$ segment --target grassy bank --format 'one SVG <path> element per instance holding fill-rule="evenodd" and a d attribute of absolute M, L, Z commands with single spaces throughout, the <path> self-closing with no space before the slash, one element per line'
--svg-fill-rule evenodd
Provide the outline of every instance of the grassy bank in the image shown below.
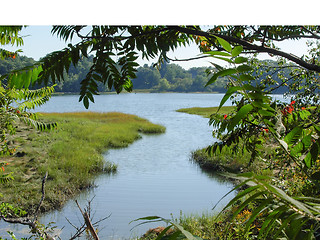
<path fill-rule="evenodd" d="M 133 115 L 118 113 L 98 113 L 88 112 L 86 113 L 56 113 L 42 114 L 41 118 L 45 121 L 54 121 L 58 123 L 58 128 L 50 132 L 40 132 L 28 127 L 19 127 L 12 143 L 17 149 L 16 153 L 1 160 L 9 163 L 6 169 L 7 172 L 13 171 L 14 180 L 2 186 L 1 192 L 3 195 L 2 202 L 11 202 L 25 209 L 32 210 L 39 203 L 41 196 L 41 181 L 46 172 L 48 172 L 48 178 L 46 184 L 46 193 L 44 202 L 41 211 L 47 211 L 54 208 L 59 208 L 71 197 L 78 193 L 82 190 L 92 186 L 94 182 L 94 177 L 98 174 L 116 172 L 116 166 L 110 162 L 106 162 L 103 158 L 102 154 L 110 148 L 118 148 L 125 147 L 137 139 L 141 138 L 140 133 L 150 134 L 161 133 L 165 131 L 164 127 L 151 123 L 146 120 Z"/>
<path fill-rule="evenodd" d="M 200 149 L 196 151 L 192 152 L 192 159 L 201 166 L 200 167 L 214 171 L 221 171 L 240 172 L 244 167 L 248 165 L 250 157 L 248 153 L 244 151 L 244 155 L 239 156 L 235 157 L 231 154 L 230 150 L 224 149 L 222 153 L 216 156 L 210 156 L 205 152 L 206 148 Z M 192 108 L 186 108 L 178 109 L 177 112 L 181 112 L 191 114 L 199 115 L 208 118 L 213 114 L 218 112 L 218 107 L 194 107 Z M 234 108 L 233 106 L 224 106 L 219 110 L 218 114 L 230 114 Z"/>
<path fill-rule="evenodd" d="M 218 107 L 195 107 L 191 108 L 186 108 L 178 109 L 177 112 L 183 112 L 185 113 L 198 115 L 202 116 L 206 118 L 209 118 L 211 114 L 217 113 L 218 109 Z M 229 114 L 235 108 L 232 106 L 225 106 L 220 109 L 218 113 L 221 114 Z"/>
<path fill-rule="evenodd" d="M 244 171 L 253 171 L 255 172 L 259 170 L 261 166 L 251 165 L 253 166 L 248 166 L 250 158 L 250 154 L 243 148 L 244 150 L 242 154 L 235 155 L 230 151 L 232 150 L 224 148 L 220 154 L 212 156 L 208 156 L 206 152 L 206 148 L 197 150 L 192 153 L 192 160 L 193 160 L 200 165 L 200 167 L 213 171 L 221 172 L 228 171 L 226 172 L 238 173 Z M 179 109 L 176 111 L 191 114 L 199 115 L 208 118 L 213 114 L 218 112 L 218 107 L 195 107 L 191 108 L 187 108 Z M 225 106 L 220 109 L 218 113 L 223 115 L 226 114 L 230 114 L 234 110 L 234 106 Z"/>

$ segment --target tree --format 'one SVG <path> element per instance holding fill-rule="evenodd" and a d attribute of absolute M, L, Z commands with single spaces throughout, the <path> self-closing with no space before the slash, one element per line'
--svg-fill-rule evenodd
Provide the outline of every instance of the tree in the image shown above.
<path fill-rule="evenodd" d="M 137 69 L 136 79 L 133 79 L 133 87 L 137 89 L 150 89 L 159 84 L 160 79 L 161 77 L 159 72 L 157 69 L 144 65 L 144 67 L 141 67 Z"/>

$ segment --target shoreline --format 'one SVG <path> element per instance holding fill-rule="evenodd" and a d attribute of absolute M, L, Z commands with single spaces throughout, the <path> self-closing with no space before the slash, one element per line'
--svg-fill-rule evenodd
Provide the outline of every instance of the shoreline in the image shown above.
<path fill-rule="evenodd" d="M 45 197 L 40 209 L 42 213 L 55 209 L 60 209 L 64 203 L 84 190 L 93 187 L 95 177 L 101 174 L 112 174 L 116 172 L 117 166 L 110 162 L 105 161 L 102 154 L 112 148 L 122 148 L 126 147 L 141 137 L 140 133 L 149 134 L 160 134 L 165 132 L 165 128 L 134 115 L 119 113 L 109 113 L 80 112 L 76 113 L 43 113 L 41 118 L 45 121 L 54 121 L 58 123 L 58 129 L 48 132 L 40 132 L 28 126 L 20 124 L 18 129 L 11 142 L 17 149 L 16 153 L 10 156 L 2 157 L 2 161 L 9 162 L 5 172 L 13 172 L 14 180 L 3 185 L 3 192 L 2 202 L 9 202 L 16 206 L 31 212 L 36 208 L 39 203 L 41 196 L 41 182 L 46 172 L 48 172 L 48 177 L 45 184 Z"/>

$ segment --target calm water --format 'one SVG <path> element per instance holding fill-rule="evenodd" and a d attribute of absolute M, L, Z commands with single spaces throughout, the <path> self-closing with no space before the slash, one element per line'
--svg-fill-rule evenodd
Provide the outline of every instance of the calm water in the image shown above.
<path fill-rule="evenodd" d="M 116 239 L 132 237 L 142 234 L 151 227 L 160 225 L 143 225 L 130 230 L 135 224 L 129 224 L 133 219 L 152 215 L 156 215 L 166 218 L 179 217 L 181 211 L 184 214 L 210 212 L 219 199 L 231 189 L 232 185 L 221 181 L 216 177 L 202 171 L 190 159 L 191 152 L 197 149 L 205 147 L 215 141 L 211 134 L 211 129 L 208 125 L 208 120 L 199 116 L 175 112 L 180 108 L 217 106 L 223 95 L 219 94 L 182 94 L 177 93 L 147 94 L 133 94 L 107 95 L 95 96 L 95 103 L 90 105 L 90 111 L 105 112 L 115 111 L 134 114 L 166 127 L 166 134 L 146 136 L 135 142 L 127 148 L 115 150 L 109 150 L 105 155 L 105 159 L 118 164 L 118 171 L 114 176 L 102 175 L 95 180 L 97 187 L 78 196 L 79 203 L 83 207 L 94 197 L 92 204 L 94 218 L 93 222 L 111 214 L 110 218 L 100 224 L 99 235 L 101 239 Z M 75 225 L 79 226 L 82 219 L 74 200 L 70 200 L 61 211 L 55 211 L 42 217 L 43 222 L 55 222 L 59 229 L 64 227 L 61 235 L 61 239 L 67 239 L 75 231 L 67 221 L 66 217 Z M 46 112 L 58 112 L 87 111 L 78 100 L 78 96 L 55 96 L 47 104 L 38 110 Z M 16 231 L 21 231 L 17 227 Z"/>

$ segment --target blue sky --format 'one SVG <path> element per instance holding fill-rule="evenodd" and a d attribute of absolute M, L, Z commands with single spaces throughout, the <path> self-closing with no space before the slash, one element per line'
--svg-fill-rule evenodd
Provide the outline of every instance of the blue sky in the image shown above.
<path fill-rule="evenodd" d="M 22 55 L 34 58 L 36 60 L 44 56 L 48 53 L 62 49 L 67 46 L 67 43 L 60 39 L 55 35 L 51 34 L 51 25 L 32 25 L 25 28 L 21 31 L 21 35 L 24 36 L 24 45 L 20 47 L 23 51 Z M 285 51 L 292 53 L 300 57 L 307 52 L 307 48 L 305 42 L 293 41 L 289 43 L 282 43 L 278 46 Z M 196 45 L 190 45 L 192 46 L 185 47 L 178 49 L 174 52 L 171 52 L 167 55 L 173 58 L 183 59 L 186 58 L 195 57 L 199 55 L 199 51 Z M 200 60 L 181 62 L 174 62 L 180 65 L 184 68 L 187 69 L 191 67 L 210 66 L 209 59 L 204 59 Z M 139 64 L 143 64 L 146 63 L 150 64 L 152 62 L 146 62 L 139 58 Z M 6 49 L 11 50 L 16 50 L 16 47 L 5 46 Z M 261 55 L 260 57 L 261 59 L 270 58 L 268 55 Z"/>

